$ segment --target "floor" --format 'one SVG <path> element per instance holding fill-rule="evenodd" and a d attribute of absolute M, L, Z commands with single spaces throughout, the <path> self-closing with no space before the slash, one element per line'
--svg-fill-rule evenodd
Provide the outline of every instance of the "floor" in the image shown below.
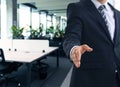
<path fill-rule="evenodd" d="M 69 87 L 70 83 L 71 75 L 73 67 L 72 69 L 72 66 L 68 73 L 61 85 L 61 87 Z"/>
<path fill-rule="evenodd" d="M 68 80 L 65 80 L 67 76 L 68 77 L 70 77 L 70 75 L 68 75 L 68 73 L 71 69 L 72 64 L 71 63 L 66 57 L 60 57 L 59 64 L 59 68 L 56 69 L 56 57 L 50 56 L 48 57 L 42 62 L 44 62 L 48 64 L 48 67 L 46 68 L 48 73 L 47 72 L 47 77 L 44 79 L 40 79 L 40 75 L 39 77 L 40 72 L 38 68 L 36 67 L 34 67 L 34 63 L 33 62 L 32 75 L 31 87 L 68 87 L 64 85 L 67 83 L 66 82 L 64 82 Z M 17 78 L 18 81 L 18 78 L 21 83 L 21 87 L 25 87 L 25 81 L 26 81 L 25 77 L 26 73 L 26 69 L 27 69 L 25 65 L 23 63 L 23 66 L 19 68 L 20 69 L 16 72 L 14 72 L 12 73 L 13 77 L 15 75 Z M 1 87 L 17 87 L 15 83 L 16 82 L 10 82 L 9 81 L 8 86 L 3 86 L 5 85 L 1 83 L 0 86 Z M 70 79 L 68 78 L 66 79 Z"/>

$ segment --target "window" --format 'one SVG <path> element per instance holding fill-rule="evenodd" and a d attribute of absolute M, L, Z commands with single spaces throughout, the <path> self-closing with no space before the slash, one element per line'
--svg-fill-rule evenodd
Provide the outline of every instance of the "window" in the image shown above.
<path fill-rule="evenodd" d="M 43 35 L 47 34 L 46 33 L 46 13 L 42 12 L 41 11 L 40 18 L 40 23 L 43 24 L 43 30 L 44 28 L 43 32 Z"/>
<path fill-rule="evenodd" d="M 7 26 L 6 28 L 7 25 L 7 21 L 6 23 L 7 18 L 6 20 L 7 14 L 6 16 L 7 11 L 6 4 L 6 0 L 1 0 L 1 28 L 0 33 L 1 31 L 0 36 L 2 39 L 3 39 L 7 37 Z"/>
<path fill-rule="evenodd" d="M 39 28 L 39 23 L 40 25 L 39 20 L 39 12 L 35 10 L 32 10 L 32 28 L 35 29 L 35 30 Z"/>
<path fill-rule="evenodd" d="M 47 15 L 47 27 L 48 29 L 51 25 L 52 27 L 52 16 L 51 15 Z"/>
<path fill-rule="evenodd" d="M 53 21 L 52 22 L 55 29 L 56 29 L 56 16 L 53 15 Z"/>
<path fill-rule="evenodd" d="M 28 7 L 24 5 L 19 5 L 19 26 L 20 28 L 25 27 L 31 26 L 30 25 L 30 7 Z"/>

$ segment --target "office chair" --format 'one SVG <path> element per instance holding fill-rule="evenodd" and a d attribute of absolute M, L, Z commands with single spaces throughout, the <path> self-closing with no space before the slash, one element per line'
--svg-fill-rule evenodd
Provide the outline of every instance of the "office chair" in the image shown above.
<path fill-rule="evenodd" d="M 0 82 L 1 84 L 5 83 L 5 87 L 7 87 L 9 81 L 12 81 L 16 82 L 18 87 L 20 87 L 20 82 L 16 81 L 18 80 L 12 80 L 16 77 L 9 77 L 12 72 L 17 71 L 17 70 L 22 64 L 23 63 L 11 62 L 6 62 L 5 59 L 3 49 L 0 48 L 0 60 L 1 58 L 0 65 Z"/>

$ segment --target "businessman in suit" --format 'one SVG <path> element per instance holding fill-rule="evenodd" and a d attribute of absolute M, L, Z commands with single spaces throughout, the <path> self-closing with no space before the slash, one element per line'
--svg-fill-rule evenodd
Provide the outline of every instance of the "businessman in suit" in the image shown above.
<path fill-rule="evenodd" d="M 70 87 L 120 87 L 120 60 L 120 12 L 116 10 L 113 6 L 109 4 L 107 0 L 81 0 L 80 2 L 76 3 L 72 3 L 68 5 L 67 12 L 67 24 L 63 45 L 64 50 L 66 54 L 74 64 L 71 78 Z"/>

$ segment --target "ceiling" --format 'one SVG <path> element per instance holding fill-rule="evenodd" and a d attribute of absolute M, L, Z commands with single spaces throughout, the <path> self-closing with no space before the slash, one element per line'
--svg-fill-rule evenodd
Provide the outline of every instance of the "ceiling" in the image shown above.
<path fill-rule="evenodd" d="M 59 16 L 66 16 L 66 9 L 68 4 L 73 2 L 77 2 L 80 0 L 17 0 L 17 3 L 30 3 L 37 7 L 38 10 L 48 10 L 48 12 L 53 13 Z"/>

